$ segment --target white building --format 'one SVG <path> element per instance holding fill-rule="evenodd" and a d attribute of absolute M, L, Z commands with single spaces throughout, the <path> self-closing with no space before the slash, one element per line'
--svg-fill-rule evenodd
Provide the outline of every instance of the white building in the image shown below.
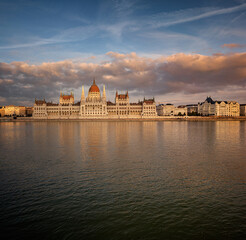
<path fill-rule="evenodd" d="M 190 105 L 186 105 L 187 109 L 187 114 L 190 115 L 197 115 L 198 111 L 198 105 L 196 104 L 188 104 Z"/>
<path fill-rule="evenodd" d="M 2 109 L 2 115 L 9 116 L 17 115 L 18 116 L 26 116 L 26 107 L 22 106 L 7 105 L 9 106 L 4 106 Z"/>
<path fill-rule="evenodd" d="M 209 115 L 218 116 L 240 116 L 240 104 L 235 101 L 213 101 L 211 97 L 207 97 L 207 98 L 204 102 L 200 103 L 198 103 L 198 113 L 204 116 L 211 116 Z"/>
<path fill-rule="evenodd" d="M 157 106 L 157 112 L 159 116 L 187 116 L 187 107 L 185 106 L 180 106 L 176 107 L 172 104 L 168 103 L 168 104 L 164 105 L 166 104 L 161 104 Z"/>
<path fill-rule="evenodd" d="M 105 85 L 103 88 L 103 92 L 102 97 L 99 89 L 94 80 L 89 90 L 87 98 L 85 98 L 84 88 L 82 85 L 82 91 L 81 98 L 80 102 L 74 103 L 74 97 L 72 93 L 69 95 L 60 94 L 59 104 L 48 102 L 44 100 L 35 100 L 33 118 L 50 119 L 69 119 L 104 118 L 149 118 L 157 116 L 155 100 L 154 99 L 144 99 L 143 101 L 136 103 L 130 103 L 129 98 L 128 92 L 125 94 L 119 94 L 116 91 L 115 103 L 109 102 L 111 101 L 106 102 L 106 96 Z"/>
<path fill-rule="evenodd" d="M 84 87 L 82 85 L 82 91 L 80 105 L 80 114 L 78 114 L 82 117 L 96 118 L 100 117 L 106 117 L 107 115 L 107 108 L 106 97 L 105 86 L 103 86 L 103 93 L 102 98 L 100 91 L 98 87 L 95 83 L 95 79 L 93 82 L 93 83 L 90 88 L 88 93 L 88 97 L 85 99 L 84 91 Z"/>

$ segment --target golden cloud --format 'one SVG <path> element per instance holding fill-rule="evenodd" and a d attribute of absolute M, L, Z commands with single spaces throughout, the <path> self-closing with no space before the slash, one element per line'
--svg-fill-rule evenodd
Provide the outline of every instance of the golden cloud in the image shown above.
<path fill-rule="evenodd" d="M 220 47 L 225 48 L 231 48 L 229 49 L 237 48 L 241 48 L 245 47 L 245 44 L 229 43 L 231 44 L 224 44 Z"/>
<path fill-rule="evenodd" d="M 57 62 L 48 62 L 38 65 L 34 65 L 23 62 L 0 63 L 0 77 L 1 81 L 0 96 L 6 98 L 17 97 L 21 97 L 32 100 L 36 97 L 44 97 L 51 98 L 57 95 L 59 91 L 58 86 L 65 88 L 80 88 L 82 84 L 89 86 L 95 76 L 98 84 L 102 83 L 107 85 L 108 89 L 128 90 L 151 96 L 175 93 L 195 94 L 222 91 L 231 87 L 241 88 L 246 86 L 246 53 L 220 54 L 215 54 L 211 56 L 207 56 L 198 54 L 187 54 L 181 53 L 168 56 L 162 56 L 157 58 L 145 57 L 140 57 L 135 53 L 123 54 L 115 52 L 110 52 L 105 55 L 110 59 L 99 63 L 75 62 L 69 60 Z"/>

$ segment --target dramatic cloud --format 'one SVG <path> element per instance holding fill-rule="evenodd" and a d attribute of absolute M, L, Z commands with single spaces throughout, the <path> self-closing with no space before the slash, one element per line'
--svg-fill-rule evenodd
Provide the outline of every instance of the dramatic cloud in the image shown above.
<path fill-rule="evenodd" d="M 231 48 L 229 49 L 238 48 L 242 48 L 246 46 L 246 45 L 242 44 L 232 43 L 228 44 L 223 44 L 222 47 L 225 48 Z"/>
<path fill-rule="evenodd" d="M 188 98 L 194 100 L 200 96 L 200 101 L 204 100 L 204 96 L 212 93 L 226 98 L 234 96 L 234 100 L 246 101 L 246 53 L 222 54 L 215 54 L 212 56 L 207 56 L 196 54 L 184 54 L 182 53 L 169 56 L 163 56 L 156 58 L 138 56 L 136 53 L 122 54 L 115 52 L 108 52 L 105 57 L 106 60 L 96 63 L 81 62 L 68 60 L 57 62 L 43 63 L 40 65 L 33 65 L 23 62 L 0 63 L 0 100 L 0 104 L 6 104 L 6 101 L 10 103 L 19 104 L 28 102 L 32 103 L 36 97 L 57 101 L 60 90 L 66 90 L 77 89 L 79 92 L 82 84 L 89 86 L 95 76 L 98 85 L 105 84 L 109 93 L 113 93 L 116 89 L 124 91 L 129 90 L 132 97 L 157 96 L 160 102 L 165 97 L 177 95 L 181 103 L 183 95 L 186 102 Z M 76 98 L 80 98 L 79 94 Z"/>

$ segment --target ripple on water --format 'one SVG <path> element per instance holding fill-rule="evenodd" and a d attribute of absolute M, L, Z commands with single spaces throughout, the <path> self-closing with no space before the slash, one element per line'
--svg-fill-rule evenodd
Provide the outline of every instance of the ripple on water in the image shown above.
<path fill-rule="evenodd" d="M 0 161 L 0 206 L 3 235 L 7 239 L 127 239 L 246 239 L 246 198 L 245 122 L 205 122 L 149 122 L 148 124 L 140 122 L 120 122 L 116 123 L 98 122 L 73 122 L 69 123 L 47 122 L 13 125 L 0 124 Z M 229 134 L 223 131 L 229 127 Z"/>

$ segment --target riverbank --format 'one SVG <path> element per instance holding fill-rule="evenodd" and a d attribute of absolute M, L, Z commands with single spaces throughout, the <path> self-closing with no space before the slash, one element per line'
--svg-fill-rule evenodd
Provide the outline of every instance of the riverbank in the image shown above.
<path fill-rule="evenodd" d="M 93 121 L 114 122 L 136 122 L 157 121 L 246 121 L 246 116 L 234 117 L 222 117 L 210 116 L 206 117 L 196 116 L 181 117 L 177 116 L 165 116 L 167 117 L 146 118 L 142 118 L 136 119 L 138 118 L 119 118 L 111 119 L 107 118 L 101 119 L 97 119 L 93 118 L 89 119 L 35 119 L 31 117 L 20 117 L 16 119 L 4 117 L 0 118 L 0 122 L 47 122 L 45 121 L 52 122 L 58 122 L 62 121 L 68 122 L 66 121 L 89 122 Z"/>

